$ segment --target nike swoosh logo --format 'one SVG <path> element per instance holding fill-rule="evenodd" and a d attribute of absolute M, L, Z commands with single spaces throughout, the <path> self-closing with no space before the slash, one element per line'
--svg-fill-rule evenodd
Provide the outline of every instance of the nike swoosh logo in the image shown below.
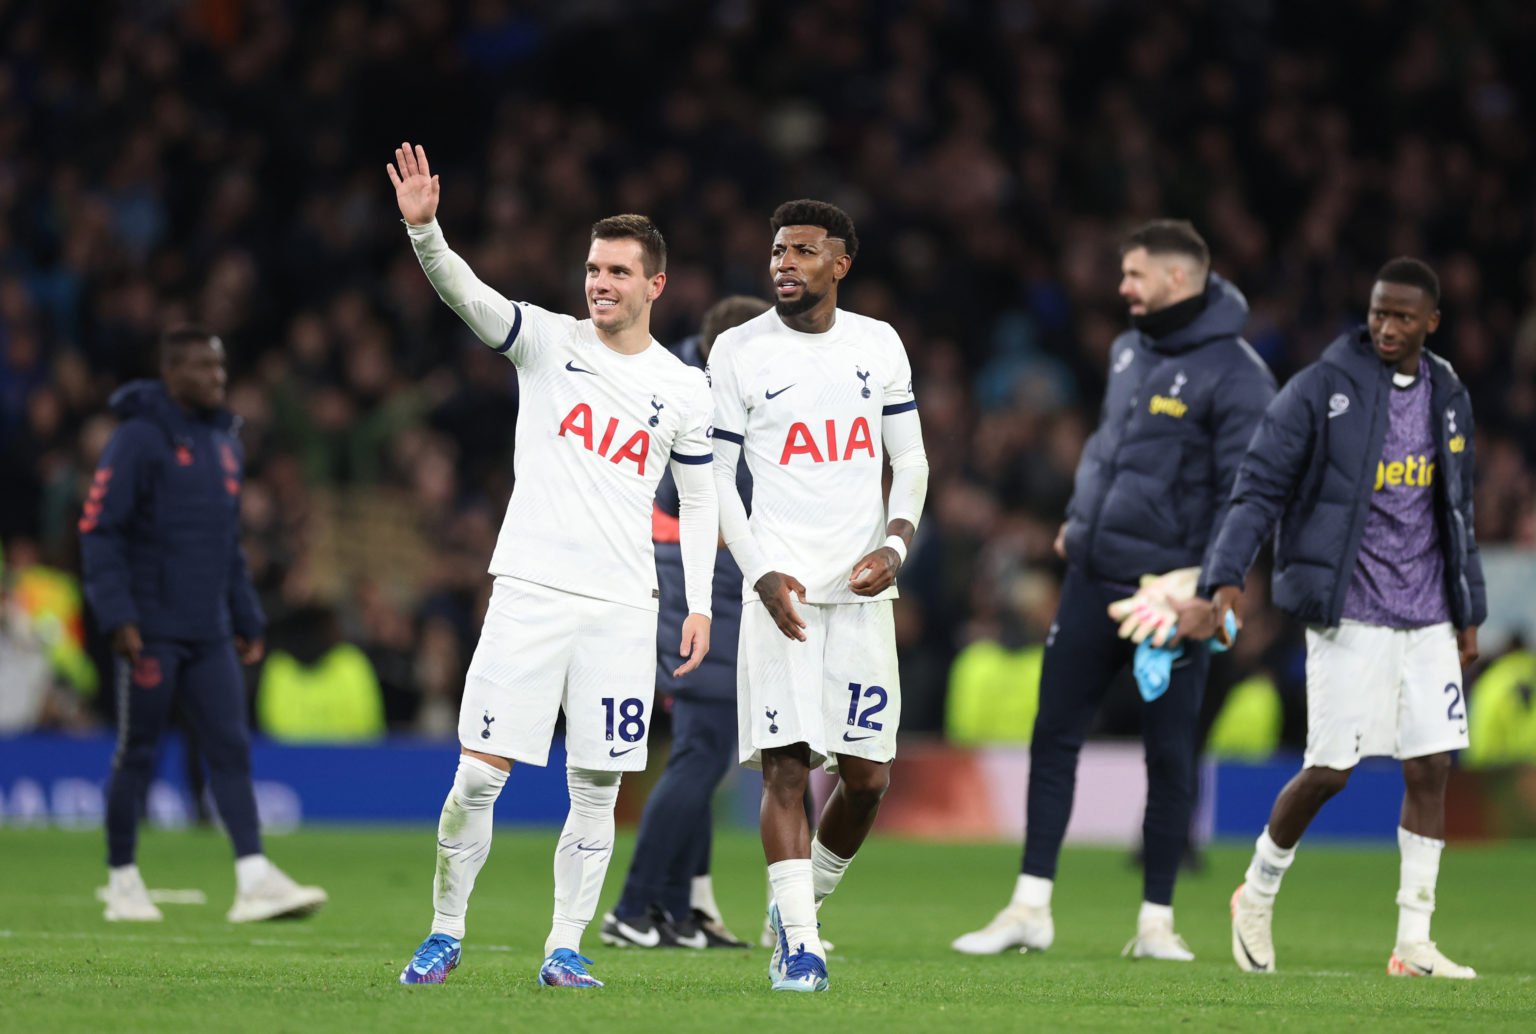
<path fill-rule="evenodd" d="M 861 736 L 853 736 L 849 733 L 845 732 L 842 739 L 846 742 L 856 742 L 869 739 L 874 738 L 874 734 L 872 734 Z"/>
<path fill-rule="evenodd" d="M 597 374 L 593 371 L 581 368 L 574 365 L 573 361 L 569 361 L 564 365 L 567 371 L 586 374 L 596 376 Z"/>
<path fill-rule="evenodd" d="M 639 748 L 637 747 L 632 747 L 622 751 L 617 751 L 610 747 L 610 757 L 617 758 L 627 754 Z"/>
<path fill-rule="evenodd" d="M 694 949 L 703 949 L 707 947 L 707 940 L 705 936 L 701 931 L 687 937 L 681 936 L 676 936 L 676 943 L 682 947 Z"/>
<path fill-rule="evenodd" d="M 1269 971 L 1269 966 L 1261 963 L 1255 959 L 1251 952 L 1247 947 L 1240 931 L 1237 931 L 1237 937 L 1238 943 L 1247 959 L 1254 971 L 1265 972 Z"/>
<path fill-rule="evenodd" d="M 644 934 L 621 921 L 615 924 L 618 931 L 626 939 L 638 945 L 646 947 L 654 947 L 658 945 L 660 940 L 660 932 L 654 928 Z"/>
<path fill-rule="evenodd" d="M 574 846 L 577 851 L 592 853 L 600 852 L 608 849 L 607 845 L 602 845 L 588 846 L 579 841 Z"/>
<path fill-rule="evenodd" d="M 1332 419 L 1339 416 L 1343 415 L 1349 411 L 1347 410 L 1341 410 L 1339 411 L 1333 411 L 1328 414 L 1328 419 Z"/>
<path fill-rule="evenodd" d="M 791 388 L 795 386 L 795 383 L 775 391 L 765 391 L 765 399 L 771 400 L 780 395 Z"/>

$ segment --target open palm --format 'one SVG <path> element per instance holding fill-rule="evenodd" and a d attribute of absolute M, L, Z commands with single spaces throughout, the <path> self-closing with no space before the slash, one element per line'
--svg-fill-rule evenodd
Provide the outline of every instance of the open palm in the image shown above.
<path fill-rule="evenodd" d="M 389 177 L 395 188 L 398 207 L 405 221 L 412 225 L 423 225 L 432 221 L 438 206 L 440 189 L 438 177 L 431 174 L 424 148 L 405 142 L 395 150 L 395 163 L 386 166 Z"/>

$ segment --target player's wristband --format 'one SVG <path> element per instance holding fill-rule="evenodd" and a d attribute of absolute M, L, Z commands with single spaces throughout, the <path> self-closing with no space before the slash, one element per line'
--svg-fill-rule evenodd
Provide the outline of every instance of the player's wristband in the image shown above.
<path fill-rule="evenodd" d="M 904 539 L 897 535 L 891 535 L 884 541 L 883 546 L 894 550 L 897 554 L 899 559 L 899 563 L 904 564 L 908 554 L 908 548 Z"/>

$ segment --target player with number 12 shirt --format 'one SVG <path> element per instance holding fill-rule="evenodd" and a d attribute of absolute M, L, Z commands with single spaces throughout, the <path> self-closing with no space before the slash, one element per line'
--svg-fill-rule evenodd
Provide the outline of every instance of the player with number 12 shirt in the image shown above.
<path fill-rule="evenodd" d="M 762 834 L 774 900 L 769 916 L 777 940 L 768 975 L 775 990 L 818 991 L 828 988 L 824 953 L 817 931 L 816 908 L 834 888 L 872 827 L 893 758 L 901 704 L 892 609 L 896 576 L 913 538 L 926 494 L 928 470 L 907 355 L 891 325 L 837 308 L 837 290 L 859 248 L 852 218 L 832 204 L 806 200 L 785 203 L 773 214 L 770 267 L 776 308 L 719 336 L 707 367 L 715 399 L 715 478 L 720 497 L 722 537 L 744 573 L 744 599 L 738 655 L 739 748 L 744 763 L 764 770 Z M 801 801 L 811 768 L 819 764 L 841 776 L 812 841 Z M 737 458 L 744 453 L 755 484 L 750 519 L 736 488 Z M 890 457 L 893 474 L 888 508 L 882 496 L 882 448 Z"/>
<path fill-rule="evenodd" d="M 712 403 L 705 379 L 649 336 L 650 308 L 666 287 L 666 245 L 658 229 L 643 215 L 619 215 L 595 223 L 586 264 L 587 319 L 580 320 L 507 299 L 483 283 L 449 247 L 435 218 L 440 188 L 422 147 L 402 144 L 388 170 L 416 257 L 440 296 L 483 342 L 515 365 L 521 389 L 514 462 L 515 486 L 489 570 L 496 578 L 480 639 L 469 667 L 458 725 L 462 754 L 439 824 L 432 930 L 400 976 L 401 983 L 442 983 L 459 961 L 468 899 L 490 847 L 493 807 L 514 761 L 545 765 L 558 712 L 564 710 L 570 811 L 555 853 L 555 912 L 538 978 L 544 986 L 597 988 L 579 942 L 596 909 L 615 839 L 613 811 L 622 772 L 644 770 L 652 699 L 658 595 L 651 537 L 652 504 L 663 470 L 669 463 L 680 494 L 680 533 L 689 615 L 682 627 L 680 674 L 697 667 L 709 649 L 711 587 L 718 521 L 708 433 Z"/>

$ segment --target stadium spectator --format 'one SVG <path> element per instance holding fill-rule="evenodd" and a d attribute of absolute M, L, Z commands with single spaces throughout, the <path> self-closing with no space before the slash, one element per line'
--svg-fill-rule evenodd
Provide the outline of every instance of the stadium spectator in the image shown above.
<path fill-rule="evenodd" d="M 760 287 L 759 215 L 784 190 L 837 198 L 870 234 L 900 245 L 867 253 L 849 306 L 894 323 L 912 347 L 934 477 L 931 512 L 907 562 L 896 616 L 907 730 L 940 730 L 950 662 L 989 623 L 988 572 L 1018 565 L 1057 571 L 1050 546 L 1108 368 L 1105 352 L 1119 318 L 1102 286 L 1125 227 L 1166 209 L 1205 227 L 1219 266 L 1252 295 L 1249 338 L 1283 381 L 1353 319 L 1385 242 L 1456 272 L 1440 347 L 1462 370 L 1479 417 L 1478 541 L 1536 547 L 1536 223 L 1531 192 L 1536 158 L 1525 131 L 1536 92 L 1525 70 L 1536 24 L 1528 5 L 1415 4 L 1412 18 L 1374 0 L 1338 0 L 1325 20 L 1299 4 L 1105 4 L 877 5 L 788 0 L 745 16 L 743 5 L 517 3 L 500 19 L 493 4 L 223 4 L 119 5 L 108 10 L 63 0 L 0 11 L 0 510 L 0 541 L 34 537 L 50 558 L 74 554 L 74 524 L 104 439 L 106 395 L 142 367 L 159 326 L 186 317 L 210 322 L 232 348 L 230 406 L 246 419 L 248 546 L 260 598 L 273 618 L 320 597 L 356 629 L 355 583 L 378 577 L 415 629 L 454 628 L 451 717 L 472 647 L 485 552 L 448 534 L 465 511 L 489 512 L 490 537 L 512 484 L 508 427 L 518 403 L 512 370 L 470 340 L 397 245 L 391 196 L 361 172 L 365 152 L 392 142 L 394 113 L 429 124 L 456 189 L 443 225 L 491 283 L 516 282 L 542 307 L 564 310 L 579 300 L 566 277 L 596 207 L 648 211 L 669 229 L 674 279 L 656 334 L 669 341 L 691 332 L 712 299 Z M 353 482 L 349 454 L 314 429 L 346 412 L 397 410 L 429 413 L 371 458 L 373 484 Z M 327 558 L 329 517 L 362 501 L 431 545 L 426 562 L 405 565 L 376 538 L 360 538 L 346 563 Z M 348 348 L 382 334 L 394 374 L 371 403 L 348 371 Z M 52 406 L 26 400 L 46 388 L 63 397 L 62 434 L 41 454 L 24 447 Z M 622 95 L 639 76 L 656 98 L 616 115 L 589 98 Z M 1302 694 L 1299 663 L 1278 666 L 1286 699 Z M 670 40 L 676 60 L 654 62 L 651 39 Z M 408 708 L 390 712 L 394 728 L 416 727 Z M 587 69 L 594 45 L 610 58 Z"/>
<path fill-rule="evenodd" d="M 1072 809 L 1079 751 L 1112 681 L 1134 658 L 1107 611 L 1110 602 L 1133 593 L 1142 577 L 1201 566 L 1209 550 L 1248 439 L 1275 390 L 1273 374 L 1241 337 L 1249 306 L 1239 290 L 1211 270 L 1208 245 L 1188 222 L 1158 219 L 1132 232 L 1123 243 L 1121 292 L 1133 325 L 1110 345 L 1112 364 L 1100 426 L 1085 448 L 1055 547 L 1070 564 L 1042 662 L 1039 708 L 1031 744 L 1025 847 L 1012 900 L 985 928 L 954 940 L 955 951 L 989 955 L 1016 946 L 1046 950 L 1054 940 L 1051 900 L 1062 841 Z M 1174 929 L 1172 898 L 1196 794 L 1196 739 L 1209 657 L 1205 644 L 1189 645 L 1158 696 L 1143 694 L 1142 724 L 1148 787 L 1143 833 L 1144 887 L 1136 934 L 1125 952 L 1137 958 L 1189 961 L 1195 957 Z"/>
<path fill-rule="evenodd" d="M 711 879 L 712 809 L 714 792 L 731 767 L 736 755 L 737 644 L 742 603 L 742 573 L 727 549 L 716 553 L 713 584 L 712 650 L 701 666 L 687 676 L 675 677 L 676 648 L 687 613 L 676 484 L 665 474 L 658 488 L 652 527 L 661 605 L 657 631 L 656 686 L 671 698 L 672 743 L 668 762 L 643 809 L 629 871 L 615 909 L 603 918 L 602 941 L 615 946 L 713 948 L 748 947 L 724 926 Z M 749 296 L 731 296 L 707 310 L 700 333 L 674 346 L 672 351 L 688 365 L 703 369 L 717 335 L 766 311 L 768 302 Z M 736 479 L 743 498 L 750 505 L 750 474 L 742 463 Z"/>
<path fill-rule="evenodd" d="M 1487 617 L 1484 577 L 1472 519 L 1475 447 L 1470 393 L 1448 362 L 1425 347 L 1440 325 L 1441 281 L 1427 264 L 1401 257 L 1382 266 L 1370 295 L 1366 324 L 1333 340 L 1320 360 L 1289 381 L 1255 432 L 1201 583 L 1210 605 L 1193 604 L 1180 626 L 1191 636 L 1216 634 L 1241 597 L 1249 565 L 1276 528 L 1273 592 L 1276 604 L 1307 627 L 1308 732 L 1302 770 L 1278 793 L 1243 882 L 1232 895 L 1232 953 L 1242 971 L 1271 972 L 1277 967 L 1271 930 L 1274 902 L 1303 834 L 1324 804 L 1342 790 L 1361 757 L 1388 755 L 1400 759 L 1406 787 L 1397 834 L 1401 856 L 1397 936 L 1386 970 L 1392 975 L 1471 979 L 1476 972 L 1447 958 L 1429 937 L 1445 831 L 1446 790 L 1453 752 L 1469 747 L 1464 671 L 1478 658 L 1477 629 Z"/>
<path fill-rule="evenodd" d="M 274 629 L 272 647 L 263 665 L 256 693 L 256 715 L 259 729 L 277 741 L 296 743 L 358 743 L 377 739 L 385 733 L 384 702 L 379 680 L 366 653 L 356 645 L 341 641 L 337 617 L 329 608 L 316 606 L 296 610 Z"/>
<path fill-rule="evenodd" d="M 245 688 L 239 666 L 261 660 L 266 623 L 251 584 L 238 532 L 243 459 L 233 416 L 224 406 L 226 375 L 221 339 L 200 327 L 183 325 L 167 330 L 160 341 L 161 380 L 131 382 L 113 396 L 112 409 L 123 421 L 106 446 L 80 519 L 86 595 L 98 625 L 114 644 L 119 736 L 107 792 L 108 884 L 105 915 L 108 920 L 157 921 L 163 917 L 151 899 L 135 861 L 141 806 L 154 766 L 158 742 L 178 701 L 192 722 L 221 818 L 234 847 L 237 890 L 229 921 L 244 922 L 311 913 L 327 901 L 324 890 L 297 884 L 263 855 L 252 782 Z"/>

